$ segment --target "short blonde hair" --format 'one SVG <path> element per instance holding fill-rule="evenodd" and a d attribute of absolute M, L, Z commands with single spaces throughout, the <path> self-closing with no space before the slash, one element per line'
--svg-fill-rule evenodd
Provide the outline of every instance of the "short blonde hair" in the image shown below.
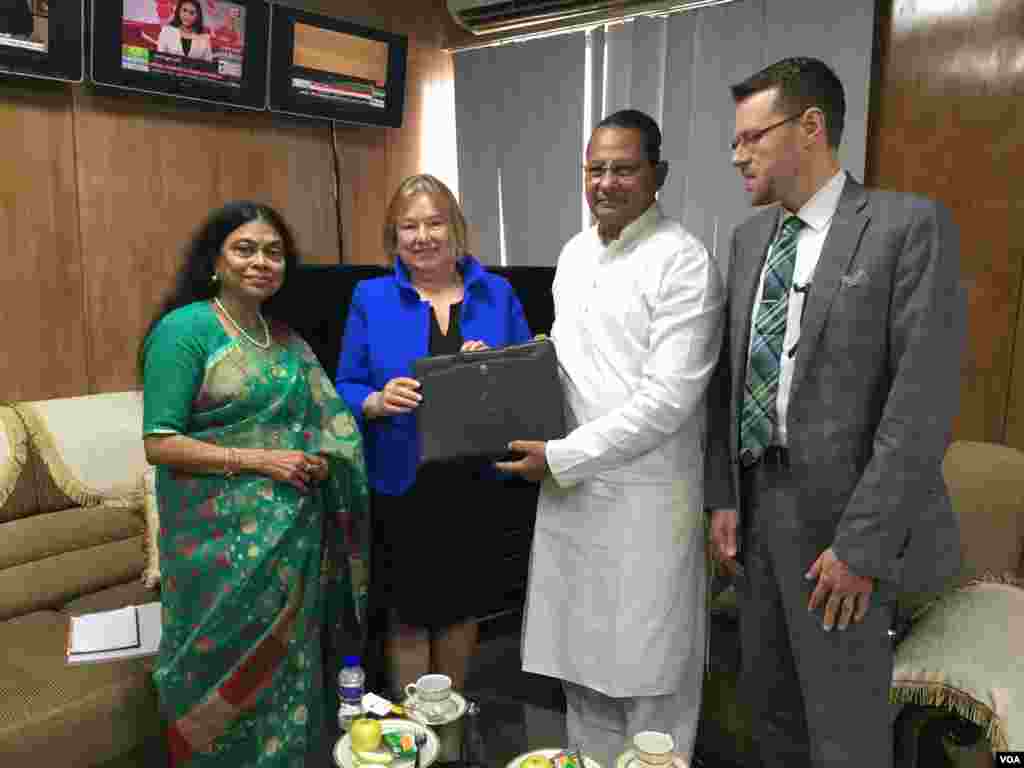
<path fill-rule="evenodd" d="M 447 208 L 450 237 L 457 259 L 461 259 L 467 252 L 467 224 L 458 202 L 449 188 L 440 180 L 429 174 L 418 174 L 407 177 L 400 183 L 389 204 L 386 215 L 383 234 L 383 242 L 386 253 L 390 256 L 398 255 L 397 220 L 413 197 L 423 194 L 430 196 L 439 208 Z"/>

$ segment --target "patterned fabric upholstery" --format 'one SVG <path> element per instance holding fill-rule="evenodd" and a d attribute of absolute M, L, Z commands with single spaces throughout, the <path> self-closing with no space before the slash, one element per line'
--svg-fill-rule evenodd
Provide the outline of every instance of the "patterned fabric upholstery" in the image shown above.
<path fill-rule="evenodd" d="M 133 748 L 143 740 L 158 735 L 159 725 L 155 696 L 145 659 L 103 664 L 68 666 L 63 663 L 68 617 L 61 613 L 41 611 L 0 622 L 0 647 L 5 648 L 0 664 L 0 766 L 96 766 Z"/>

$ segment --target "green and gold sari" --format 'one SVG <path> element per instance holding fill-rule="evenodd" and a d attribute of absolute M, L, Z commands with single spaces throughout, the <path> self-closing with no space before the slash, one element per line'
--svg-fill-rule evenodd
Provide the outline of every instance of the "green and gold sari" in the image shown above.
<path fill-rule="evenodd" d="M 166 315 L 146 342 L 144 435 L 177 434 L 228 447 L 297 450 L 324 455 L 329 459 L 330 477 L 307 494 L 263 475 L 247 473 L 234 476 L 185 474 L 160 466 L 156 480 L 161 522 L 159 542 L 162 580 L 163 636 L 154 677 L 160 696 L 174 766 L 205 767 L 296 768 L 323 758 L 336 659 L 361 647 L 356 605 L 365 598 L 369 532 L 366 478 L 359 429 L 307 344 L 285 327 L 272 327 L 273 344 L 266 350 L 227 335 L 209 304 L 200 301 Z"/>

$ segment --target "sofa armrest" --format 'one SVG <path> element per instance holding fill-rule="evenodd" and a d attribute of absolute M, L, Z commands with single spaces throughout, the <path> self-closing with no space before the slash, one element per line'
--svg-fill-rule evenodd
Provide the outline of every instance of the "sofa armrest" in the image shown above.
<path fill-rule="evenodd" d="M 1019 652 L 1019 638 L 1024 636 L 1024 588 L 1006 580 L 987 580 L 973 582 L 944 596 L 921 615 L 895 654 L 891 698 L 893 702 L 935 706 L 973 722 L 984 731 L 994 750 L 1024 749 L 1024 669 Z"/>

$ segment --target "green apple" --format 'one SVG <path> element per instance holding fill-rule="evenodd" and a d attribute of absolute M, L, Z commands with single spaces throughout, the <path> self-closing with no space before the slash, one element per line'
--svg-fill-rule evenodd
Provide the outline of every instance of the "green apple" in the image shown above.
<path fill-rule="evenodd" d="M 367 718 L 359 718 L 351 722 L 350 733 L 352 749 L 357 752 L 371 752 L 378 748 L 382 739 L 381 721 Z"/>
<path fill-rule="evenodd" d="M 540 754 L 534 754 L 526 757 L 520 764 L 520 768 L 552 768 L 552 763 L 550 759 Z"/>

